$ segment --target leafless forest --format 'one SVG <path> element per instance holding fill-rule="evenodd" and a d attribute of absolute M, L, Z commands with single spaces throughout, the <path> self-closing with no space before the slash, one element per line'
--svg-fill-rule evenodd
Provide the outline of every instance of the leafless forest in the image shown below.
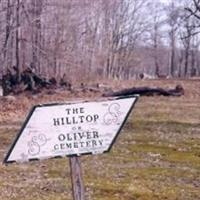
<path fill-rule="evenodd" d="M 15 69 L 19 80 L 21 73 L 25 68 L 30 68 L 43 77 L 50 78 L 55 77 L 58 81 L 65 73 L 69 80 L 75 80 L 101 78 L 108 79 L 124 79 L 141 78 L 141 74 L 154 78 L 159 77 L 163 77 L 186 78 L 196 76 L 200 76 L 200 4 L 200 0 L 169 0 L 167 1 L 155 0 L 51 0 L 0 0 L 0 78 L 9 70 Z"/>
<path fill-rule="evenodd" d="M 5 159 L 11 145 L 24 128 L 33 129 L 24 137 L 28 141 L 19 148 L 24 149 L 34 146 L 37 131 L 27 123 L 33 113 L 27 115 L 33 106 L 38 105 L 83 101 L 95 101 L 120 96 L 140 94 L 139 100 L 130 114 L 110 152 L 106 154 L 81 156 L 82 172 L 85 188 L 85 199 L 92 200 L 200 200 L 200 27 L 200 0 L 0 0 L 0 158 L 1 162 Z M 0 200 L 68 200 L 73 199 L 72 193 L 71 174 L 68 159 L 64 157 L 60 159 L 50 159 L 26 163 L 8 165 L 0 164 Z M 45 113 L 35 120 L 40 127 L 44 126 L 41 130 L 48 131 L 48 140 L 56 138 L 43 122 L 43 118 L 54 116 L 49 110 L 49 114 Z M 104 123 L 100 122 L 93 125 L 98 128 L 92 129 L 90 124 L 83 123 L 83 130 L 93 131 L 98 129 L 99 124 L 102 128 Z M 68 128 L 63 126 L 63 134 L 72 133 Z M 59 110 L 54 117 L 61 116 L 63 112 Z M 92 105 L 91 110 L 100 111 Z M 115 119 L 116 114 L 108 110 Z M 113 125 L 104 129 L 112 130 Z M 77 126 L 79 132 L 83 131 Z M 23 152 L 22 157 L 28 152 Z"/>

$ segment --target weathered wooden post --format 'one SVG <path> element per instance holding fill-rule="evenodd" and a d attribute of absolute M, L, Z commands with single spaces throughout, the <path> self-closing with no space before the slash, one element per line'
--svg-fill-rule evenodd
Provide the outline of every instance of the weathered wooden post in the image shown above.
<path fill-rule="evenodd" d="M 4 160 L 4 163 L 21 162 L 33 161 L 55 157 L 61 157 L 70 156 L 70 162 L 73 196 L 74 200 L 85 200 L 84 186 L 82 177 L 81 164 L 80 160 L 78 156 L 88 154 L 98 154 L 108 152 L 111 148 L 137 100 L 137 96 L 129 96 L 127 97 L 114 97 L 91 102 L 88 101 L 76 103 L 71 102 L 69 103 L 56 104 L 38 105 L 33 108 L 30 113 L 16 138 L 13 143 Z"/>
<path fill-rule="evenodd" d="M 73 196 L 74 200 L 85 200 L 85 192 L 83 180 L 82 176 L 81 163 L 80 158 L 78 156 L 74 156 L 69 158 L 70 164 L 71 175 L 72 183 Z"/>

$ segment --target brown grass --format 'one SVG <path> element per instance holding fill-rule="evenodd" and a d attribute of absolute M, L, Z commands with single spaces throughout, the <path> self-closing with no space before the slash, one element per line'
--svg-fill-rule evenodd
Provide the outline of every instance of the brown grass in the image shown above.
<path fill-rule="evenodd" d="M 135 81 L 106 83 L 111 85 L 115 90 L 127 87 L 147 86 L 168 88 L 172 88 L 177 84 L 181 84 L 185 89 L 185 95 L 181 97 L 141 97 L 126 124 L 114 146 L 110 153 L 96 156 L 82 156 L 82 161 L 87 199 L 98 200 L 102 199 L 107 200 L 161 200 L 165 199 L 172 200 L 200 200 L 200 92 L 200 80 L 146 80 L 144 81 Z M 69 167 L 67 159 L 54 160 L 44 161 L 18 165 L 14 164 L 8 166 L 0 165 L 0 199 L 5 200 L 62 200 L 72 199 Z M 72 94 L 66 91 L 57 91 L 54 95 L 42 94 L 32 96 L 27 94 L 18 96 L 16 101 L 0 99 L 0 159 L 2 160 L 9 146 L 13 140 L 30 109 L 33 105 L 52 102 L 65 101 L 81 98 L 92 98 L 102 94 L 86 93 Z"/>

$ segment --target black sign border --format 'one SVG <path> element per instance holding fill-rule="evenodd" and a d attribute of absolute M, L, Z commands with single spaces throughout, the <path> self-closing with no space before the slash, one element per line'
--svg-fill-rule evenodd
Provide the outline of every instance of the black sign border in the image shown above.
<path fill-rule="evenodd" d="M 136 103 L 138 101 L 139 95 L 128 95 L 126 96 L 121 96 L 115 97 L 103 98 L 98 101 L 92 101 L 86 100 L 74 102 L 61 103 L 57 103 L 41 104 L 33 106 L 25 120 L 25 121 L 22 126 L 10 148 L 7 153 L 3 161 L 3 164 L 6 164 L 17 163 L 17 161 L 8 161 L 8 159 L 14 148 L 17 142 L 26 126 L 36 108 L 41 107 L 45 107 L 61 105 L 70 105 L 80 103 L 96 102 L 103 101 L 107 101 L 123 99 L 131 98 L 135 98 L 135 100 L 132 104 L 131 107 L 127 113 L 120 127 L 112 141 L 111 144 L 108 149 L 100 153 L 105 153 L 110 152 L 114 144 L 118 137 L 118 136 L 126 122 Z M 60 156 L 50 157 L 49 159 L 61 158 L 66 157 L 70 157 L 86 155 L 92 155 L 95 153 L 91 152 L 87 152 L 89 153 L 75 154 Z M 26 160 L 26 162 L 39 161 L 43 159 L 35 158 L 34 159 L 30 159 Z"/>

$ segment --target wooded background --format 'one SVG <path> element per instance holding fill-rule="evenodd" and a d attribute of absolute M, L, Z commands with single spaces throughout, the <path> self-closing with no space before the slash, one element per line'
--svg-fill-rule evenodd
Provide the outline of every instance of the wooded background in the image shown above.
<path fill-rule="evenodd" d="M 139 78 L 141 74 L 153 77 L 178 77 L 182 78 L 196 76 L 200 76 L 200 38 L 199 34 L 200 30 L 200 0 L 166 0 L 164 1 L 158 0 L 49 0 L 0 0 L 0 77 L 15 65 L 18 74 L 28 67 L 32 68 L 36 73 L 48 78 L 54 77 L 59 80 L 65 73 L 69 80 L 75 80 L 101 78 L 127 79 L 134 78 Z"/>

